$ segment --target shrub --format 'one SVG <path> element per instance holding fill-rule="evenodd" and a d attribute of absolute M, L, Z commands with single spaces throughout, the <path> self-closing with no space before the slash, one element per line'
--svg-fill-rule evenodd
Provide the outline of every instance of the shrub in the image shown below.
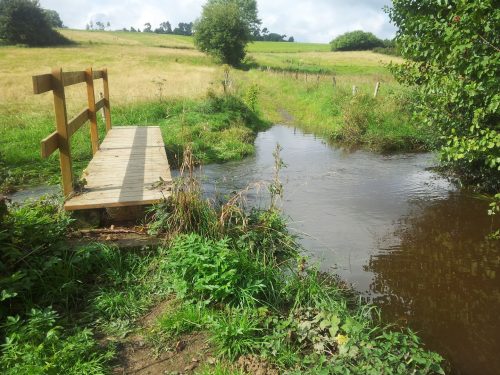
<path fill-rule="evenodd" d="M 28 0 L 0 0 L 0 39 L 9 44 L 24 44 L 30 46 L 44 46 L 70 44 L 71 42 L 59 33 L 51 28 L 51 22 L 46 14 L 40 7 L 38 1 Z"/>
<path fill-rule="evenodd" d="M 356 31 L 348 32 L 337 37 L 330 42 L 332 52 L 333 51 L 349 51 L 366 50 L 370 50 L 376 47 L 384 47 L 384 42 L 373 34 L 369 32 L 366 32 L 359 30 Z"/>

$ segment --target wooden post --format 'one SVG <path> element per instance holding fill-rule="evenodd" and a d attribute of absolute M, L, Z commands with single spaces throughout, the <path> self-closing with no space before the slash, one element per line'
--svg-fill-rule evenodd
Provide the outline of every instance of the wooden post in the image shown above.
<path fill-rule="evenodd" d="M 336 87 L 336 80 L 335 76 L 332 76 L 332 83 L 333 87 Z"/>
<path fill-rule="evenodd" d="M 377 82 L 375 88 L 374 94 L 374 98 L 376 98 L 378 94 L 380 86 L 380 82 Z"/>
<path fill-rule="evenodd" d="M 352 95 L 355 96 L 357 92 L 357 87 L 354 85 L 353 84 L 352 91 Z"/>
<path fill-rule="evenodd" d="M 110 105 L 109 92 L 109 88 L 108 75 L 107 68 L 103 68 L 103 78 L 104 96 L 105 100 L 104 107 L 104 112 L 106 120 L 106 132 L 110 131 L 112 127 L 111 118 Z"/>
<path fill-rule="evenodd" d="M 73 191 L 73 176 L 71 154 L 71 149 L 69 137 L 65 95 L 64 86 L 61 68 L 56 68 L 52 70 L 52 76 L 54 100 L 54 106 L 57 130 L 59 142 L 60 158 L 60 165 L 62 177 L 63 191 L 65 196 L 70 195 Z"/>
<path fill-rule="evenodd" d="M 92 148 L 93 155 L 95 155 L 99 148 L 99 143 L 97 122 L 96 111 L 96 106 L 93 79 L 93 71 L 91 67 L 85 70 L 85 75 L 87 88 L 88 104 L 89 115 L 90 127 L 90 133 Z"/>

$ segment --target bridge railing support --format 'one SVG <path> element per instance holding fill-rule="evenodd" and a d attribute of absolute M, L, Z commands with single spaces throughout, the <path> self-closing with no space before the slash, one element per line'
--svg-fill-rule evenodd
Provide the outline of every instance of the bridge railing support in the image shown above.
<path fill-rule="evenodd" d="M 84 71 L 65 72 L 60 68 L 54 68 L 51 74 L 33 76 L 33 90 L 35 94 L 41 94 L 49 91 L 53 91 L 56 126 L 56 131 L 41 141 L 41 152 L 42 158 L 48 158 L 55 150 L 60 150 L 60 165 L 64 195 L 68 196 L 74 191 L 73 180 L 73 174 L 70 139 L 86 122 L 90 121 L 90 136 L 93 154 L 99 150 L 99 142 L 97 124 L 97 111 L 104 109 L 106 128 L 106 133 L 112 128 L 111 119 L 108 76 L 107 69 L 95 70 L 89 68 Z M 65 93 L 65 87 L 81 83 L 86 83 L 87 89 L 88 108 L 84 109 L 72 119 L 68 121 Z M 103 79 L 104 98 L 95 102 L 94 82 L 95 79 Z"/>

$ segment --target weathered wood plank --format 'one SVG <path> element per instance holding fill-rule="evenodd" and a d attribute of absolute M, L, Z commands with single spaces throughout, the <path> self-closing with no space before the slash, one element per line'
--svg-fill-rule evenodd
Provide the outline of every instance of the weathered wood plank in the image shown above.
<path fill-rule="evenodd" d="M 112 127 L 111 118 L 110 100 L 109 89 L 109 82 L 107 68 L 103 68 L 103 83 L 104 97 L 105 103 L 104 110 L 106 125 L 106 132 L 110 131 Z"/>
<path fill-rule="evenodd" d="M 90 124 L 90 133 L 92 149 L 93 155 L 95 155 L 99 148 L 99 141 L 97 123 L 97 119 L 96 114 L 97 112 L 95 100 L 94 86 L 93 77 L 93 72 L 92 68 L 88 68 L 85 73 L 87 90 L 88 108 L 88 112 Z"/>
<path fill-rule="evenodd" d="M 45 92 L 53 90 L 52 78 L 52 74 L 44 74 L 42 75 L 32 76 L 33 88 L 34 94 L 38 94 L 45 93 Z"/>
<path fill-rule="evenodd" d="M 97 101 L 95 105 L 96 109 L 96 112 L 104 108 L 105 101 L 104 97 L 102 100 L 101 98 L 98 102 Z"/>
<path fill-rule="evenodd" d="M 58 131 L 55 131 L 41 141 L 41 154 L 42 158 L 46 159 L 47 158 L 54 152 L 59 148 L 59 136 L 57 132 Z"/>
<path fill-rule="evenodd" d="M 160 178 L 169 183 L 171 179 L 170 169 L 161 137 L 161 130 L 157 127 L 115 127 L 109 131 L 101 146 L 100 150 L 96 153 L 86 169 L 83 176 L 86 181 L 85 189 L 82 194 L 70 198 L 65 205 L 65 209 L 74 210 L 145 205 L 160 202 L 170 194 L 166 186 L 159 186 Z M 106 144 L 113 145 L 118 144 L 124 147 L 118 148 L 104 149 L 102 145 Z M 159 140 L 162 146 L 157 145 Z"/>
<path fill-rule="evenodd" d="M 86 77 L 85 72 L 86 71 L 77 71 L 73 72 L 64 72 L 62 76 L 63 77 L 63 81 L 64 87 L 70 86 L 76 84 L 85 82 Z"/>
<path fill-rule="evenodd" d="M 62 69 L 57 68 L 52 71 L 53 96 L 57 130 L 59 137 L 60 163 L 62 177 L 63 191 L 65 196 L 70 195 L 73 191 L 73 176 L 71 154 L 71 150 L 68 133 L 66 103 L 63 80 L 63 74 Z"/>
<path fill-rule="evenodd" d="M 85 122 L 89 120 L 89 111 L 87 108 L 83 110 L 71 120 L 68 123 L 68 137 L 70 137 L 75 134 L 78 130 Z"/>
<path fill-rule="evenodd" d="M 94 71 L 93 72 L 93 78 L 94 80 L 98 79 L 102 79 L 103 77 L 103 71 L 101 70 L 96 70 Z"/>

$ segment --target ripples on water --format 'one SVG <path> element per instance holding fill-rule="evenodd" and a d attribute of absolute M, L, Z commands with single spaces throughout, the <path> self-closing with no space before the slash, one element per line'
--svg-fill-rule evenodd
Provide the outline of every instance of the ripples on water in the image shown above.
<path fill-rule="evenodd" d="M 312 135 L 306 135 L 290 127 L 276 126 L 259 135 L 256 142 L 256 155 L 243 161 L 204 167 L 205 189 L 211 194 L 239 190 L 251 182 L 271 180 L 273 171 L 272 151 L 278 142 L 283 146 L 282 157 L 288 166 L 281 172 L 285 190 L 283 209 L 291 219 L 291 227 L 303 236 L 302 243 L 323 269 L 335 272 L 383 309 L 383 314 L 388 321 L 395 321 L 418 330 L 429 347 L 445 355 L 452 363 L 456 374 L 500 374 L 500 318 L 500 283 L 498 279 L 500 259 L 499 242 L 484 239 L 495 224 L 486 214 L 487 203 L 456 191 L 450 183 L 429 170 L 436 163 L 432 154 L 379 155 L 364 151 L 346 152 L 330 146 Z M 253 205 L 265 204 L 263 196 L 252 195 L 248 198 Z"/>

